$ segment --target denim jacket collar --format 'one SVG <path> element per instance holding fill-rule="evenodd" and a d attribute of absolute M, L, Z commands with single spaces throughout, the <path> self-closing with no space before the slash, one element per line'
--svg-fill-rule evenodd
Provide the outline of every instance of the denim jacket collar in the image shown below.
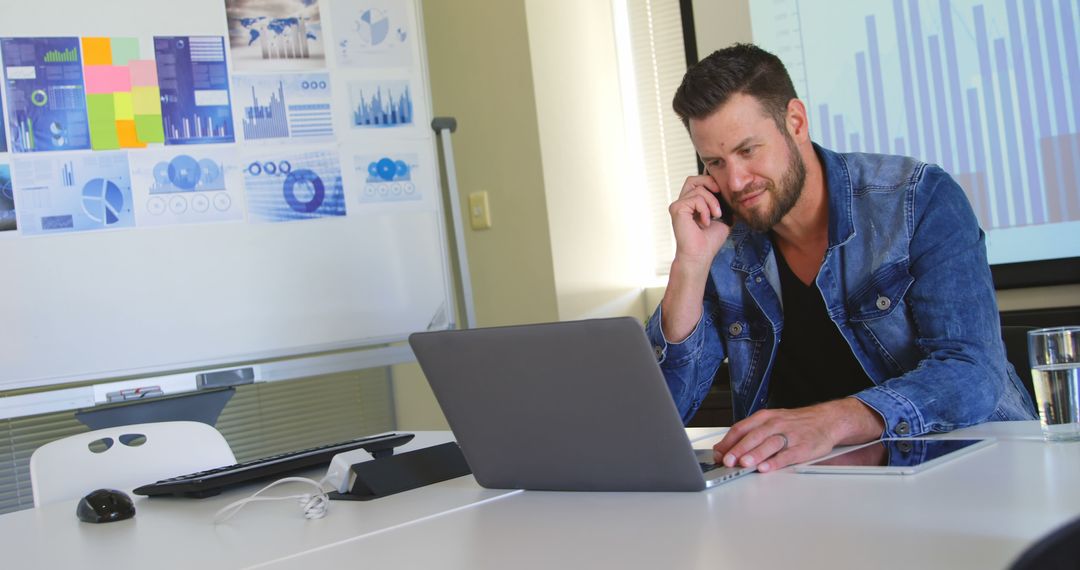
<path fill-rule="evenodd" d="M 812 143 L 815 151 L 821 162 L 826 182 L 826 191 L 829 207 L 829 217 L 828 221 L 829 241 L 828 249 L 831 250 L 849 241 L 856 233 L 852 218 L 853 191 L 847 165 L 839 154 Z M 732 239 L 735 251 L 731 264 L 731 268 L 748 274 L 760 270 L 772 249 L 772 244 L 767 232 L 754 232 L 742 221 L 733 226 Z"/>

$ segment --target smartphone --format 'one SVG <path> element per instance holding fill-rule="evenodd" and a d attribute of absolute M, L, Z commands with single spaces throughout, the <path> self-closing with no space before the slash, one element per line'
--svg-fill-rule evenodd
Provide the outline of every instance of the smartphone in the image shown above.
<path fill-rule="evenodd" d="M 720 219 L 721 222 L 729 226 L 734 225 L 734 213 L 732 209 L 720 193 L 714 193 L 714 196 L 718 199 L 722 212 Z"/>
<path fill-rule="evenodd" d="M 726 225 L 731 226 L 734 224 L 734 213 L 732 209 L 720 193 L 712 193 L 719 201 L 722 212 L 720 219 L 720 221 Z M 702 175 L 706 174 L 706 170 L 699 157 L 697 160 L 698 174 Z"/>

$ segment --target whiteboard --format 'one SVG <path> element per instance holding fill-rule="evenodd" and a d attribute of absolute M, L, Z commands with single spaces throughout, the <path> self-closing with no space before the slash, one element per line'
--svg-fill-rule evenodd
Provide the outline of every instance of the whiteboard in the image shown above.
<path fill-rule="evenodd" d="M 10 65 L 5 51 L 3 95 L 8 152 L 0 152 L 0 169 L 10 169 L 18 229 L 0 232 L 0 316 L 0 390 L 193 369 L 401 341 L 411 332 L 452 327 L 453 302 L 434 136 L 430 129 L 431 105 L 418 3 L 408 0 L 324 0 L 228 1 L 242 11 L 291 4 L 319 10 L 299 37 L 322 39 L 305 52 L 287 42 L 269 45 L 282 53 L 260 58 L 258 43 L 230 45 L 230 18 L 222 0 L 111 0 L 105 3 L 76 0 L 43 0 L 33 3 L 4 3 L 0 38 L 136 38 L 140 59 L 155 59 L 156 38 L 169 38 L 195 52 L 196 43 L 182 38 L 221 38 L 230 89 L 225 93 L 202 93 L 196 105 L 230 105 L 232 142 L 207 142 L 224 127 L 220 120 L 191 144 L 148 144 L 146 148 L 42 150 L 41 144 L 77 142 L 77 132 L 52 137 L 33 129 L 35 150 L 19 149 L 19 126 L 12 116 L 12 94 L 28 66 Z M 289 137 L 264 137 L 247 112 L 269 101 L 256 99 L 255 83 L 281 81 L 299 74 L 315 74 L 329 91 L 319 96 L 330 105 L 331 125 L 306 120 L 303 111 L 326 105 L 289 106 Z M 378 128 L 357 124 L 357 101 L 369 101 L 379 84 L 409 86 L 412 122 Z M 155 194 L 156 176 L 174 176 L 177 186 L 191 186 L 181 173 L 191 158 L 215 176 L 217 194 L 182 188 L 173 193 Z M 357 17 L 367 24 L 391 24 L 382 44 L 374 46 L 372 28 L 357 42 Z M 407 165 L 384 179 L 376 167 L 383 157 Z M 298 202 L 307 218 L 284 221 L 278 211 Z M 319 181 L 294 175 L 309 162 Z M 163 118 L 173 112 L 161 82 Z M 157 55 L 158 82 L 169 75 Z M 55 212 L 69 206 L 82 212 L 58 216 Z M 261 186 L 273 170 L 272 193 Z M 57 219 L 67 222 L 67 231 L 54 231 Z M 306 128 L 320 136 L 298 136 Z M 116 102 L 117 125 L 124 114 Z M 119 172 L 114 179 L 95 173 Z M 265 38 L 272 32 L 255 24 Z M 49 57 L 66 57 L 64 48 Z"/>

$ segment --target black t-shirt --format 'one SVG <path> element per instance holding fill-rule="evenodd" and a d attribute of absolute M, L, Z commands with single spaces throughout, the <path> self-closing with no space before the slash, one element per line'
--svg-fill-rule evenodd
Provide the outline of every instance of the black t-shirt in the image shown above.
<path fill-rule="evenodd" d="M 771 377 L 768 408 L 790 408 L 806 406 L 850 396 L 873 385 L 835 324 L 830 319 L 822 296 L 815 282 L 805 285 L 790 269 L 778 248 L 774 248 L 780 276 L 784 317 L 784 325 Z"/>

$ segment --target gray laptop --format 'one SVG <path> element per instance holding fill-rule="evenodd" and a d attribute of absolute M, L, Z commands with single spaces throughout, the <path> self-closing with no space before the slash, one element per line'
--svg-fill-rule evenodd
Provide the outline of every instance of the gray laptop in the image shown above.
<path fill-rule="evenodd" d="M 581 491 L 697 491 L 754 471 L 750 468 L 729 468 L 713 465 L 712 450 L 693 450 L 658 366 L 651 346 L 639 322 L 628 317 L 530 325 L 417 333 L 408 339 L 477 481 L 487 488 Z"/>

